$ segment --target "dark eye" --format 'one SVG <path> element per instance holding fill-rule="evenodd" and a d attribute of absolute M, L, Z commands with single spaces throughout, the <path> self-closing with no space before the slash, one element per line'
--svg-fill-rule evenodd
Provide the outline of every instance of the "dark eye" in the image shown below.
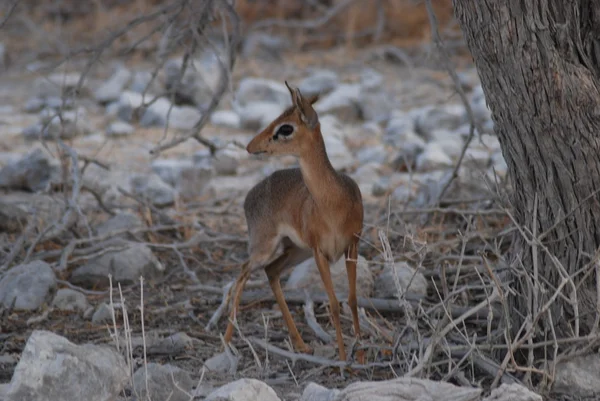
<path fill-rule="evenodd" d="M 277 136 L 281 135 L 286 137 L 292 134 L 294 130 L 294 128 L 293 126 L 288 124 L 285 124 L 278 128 L 278 129 L 275 135 L 276 136 Z"/>

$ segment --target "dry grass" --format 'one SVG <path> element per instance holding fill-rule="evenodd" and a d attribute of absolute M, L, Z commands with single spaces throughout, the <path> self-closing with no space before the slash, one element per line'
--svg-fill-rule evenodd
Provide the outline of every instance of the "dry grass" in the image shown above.
<path fill-rule="evenodd" d="M 88 46 L 97 42 L 111 32 L 134 18 L 141 16 L 167 4 L 166 0 L 92 0 L 84 2 L 69 0 L 40 4 L 31 0 L 22 0 L 4 30 L 5 40 L 9 50 L 17 51 L 30 50 L 41 55 L 66 52 L 70 49 Z M 284 23 L 277 27 L 266 24 L 257 31 L 284 35 L 292 40 L 292 44 L 305 49 L 324 48 L 340 45 L 351 47 L 361 47 L 376 43 L 390 43 L 403 46 L 412 46 L 430 38 L 426 7 L 423 1 L 409 0 L 355 0 L 325 23 L 313 29 L 291 28 Z M 245 35 L 258 24 L 273 19 L 309 22 L 323 17 L 327 10 L 347 1 L 339 0 L 325 0 L 306 2 L 287 0 L 237 0 L 236 9 L 241 19 Z M 115 42 L 118 51 L 122 51 L 152 32 L 152 24 L 141 24 Z M 434 6 L 442 28 L 449 26 L 453 21 L 451 0 L 437 0 Z M 162 32 L 155 32 L 137 50 L 143 54 L 156 47 Z M 182 25 L 202 6 L 202 2 L 190 1 L 188 8 L 180 17 Z M 0 17 L 3 11 L 0 7 Z"/>

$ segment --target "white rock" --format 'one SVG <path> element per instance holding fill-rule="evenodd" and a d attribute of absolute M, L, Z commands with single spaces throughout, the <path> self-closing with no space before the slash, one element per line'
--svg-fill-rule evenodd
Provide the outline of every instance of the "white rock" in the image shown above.
<path fill-rule="evenodd" d="M 279 105 L 284 109 L 292 105 L 290 93 L 284 83 L 262 78 L 248 77 L 242 79 L 239 84 L 235 97 L 235 102 L 244 107 L 256 103 L 274 103 Z"/>
<path fill-rule="evenodd" d="M 260 174 L 254 174 L 246 176 L 221 176 L 217 179 L 212 180 L 206 185 L 207 190 L 212 191 L 216 194 L 221 194 L 234 191 L 241 194 L 245 194 L 264 177 Z"/>
<path fill-rule="evenodd" d="M 168 99 L 164 98 L 159 98 L 146 109 L 140 121 L 140 125 L 144 127 L 149 127 L 153 126 L 164 127 L 168 124 L 169 128 L 187 130 L 192 129 L 201 118 L 201 114 L 196 108 L 189 106 L 178 106 L 172 105 Z"/>
<path fill-rule="evenodd" d="M 496 173 L 496 174 L 502 178 L 506 177 L 508 173 L 508 167 L 505 159 L 501 151 L 497 152 L 495 152 L 492 156 L 492 166 Z"/>
<path fill-rule="evenodd" d="M 488 167 L 490 163 L 491 157 L 489 152 L 485 150 L 469 147 L 466 151 L 463 160 L 463 165 L 474 168 L 480 169 L 484 169 Z"/>
<path fill-rule="evenodd" d="M 332 165 L 336 169 L 344 169 L 349 167 L 355 162 L 353 157 L 347 146 L 342 138 L 336 136 L 326 135 L 324 138 L 325 145 L 327 153 Z"/>
<path fill-rule="evenodd" d="M 366 68 L 361 71 L 360 76 L 360 85 L 363 90 L 371 91 L 375 91 L 381 88 L 384 82 L 383 76 L 378 72 L 372 68 Z"/>
<path fill-rule="evenodd" d="M 112 76 L 97 89 L 95 93 L 95 99 L 100 103 L 106 103 L 118 100 L 123 90 L 129 83 L 132 77 L 132 73 L 126 68 L 122 66 L 118 66 Z"/>
<path fill-rule="evenodd" d="M 168 364 L 164 365 L 150 362 L 146 366 L 142 366 L 138 368 L 133 377 L 134 389 L 140 400 L 151 400 L 189 401 L 192 390 L 196 383 L 185 370 Z"/>
<path fill-rule="evenodd" d="M 130 124 L 126 122 L 122 121 L 117 121 L 112 123 L 107 127 L 106 132 L 107 136 L 113 137 L 128 136 L 134 133 L 134 127 Z"/>
<path fill-rule="evenodd" d="M 101 303 L 96 309 L 93 314 L 91 318 L 92 323 L 98 324 L 111 323 L 112 321 L 112 315 L 113 313 L 110 306 L 105 303 Z"/>
<path fill-rule="evenodd" d="M 281 61 L 281 54 L 285 49 L 289 47 L 289 40 L 284 37 L 275 35 L 272 33 L 266 33 L 254 31 L 249 31 L 245 36 L 243 42 L 242 54 L 246 57 L 252 57 L 271 62 Z"/>
<path fill-rule="evenodd" d="M 84 294 L 78 291 L 68 288 L 63 288 L 58 290 L 53 300 L 52 305 L 58 309 L 64 311 L 79 311 L 84 312 L 89 308 L 89 304 Z"/>
<path fill-rule="evenodd" d="M 75 269 L 71 275 L 71 282 L 77 285 L 82 285 L 88 287 L 101 286 L 106 287 L 109 285 L 108 274 L 112 275 L 113 284 L 120 282 L 124 284 L 130 284 L 139 281 L 140 276 L 143 276 L 146 281 L 158 277 L 164 272 L 165 268 L 152 252 L 150 248 L 144 244 L 138 243 L 129 243 L 125 249 L 107 252 L 97 257 L 91 259 L 86 263 Z"/>
<path fill-rule="evenodd" d="M 131 82 L 129 86 L 129 90 L 140 94 L 151 89 L 152 86 L 155 86 L 156 81 L 152 81 L 152 72 L 148 71 L 134 71 Z"/>
<path fill-rule="evenodd" d="M 360 165 L 352 175 L 351 173 L 352 178 L 356 181 L 360 189 L 363 198 L 366 198 L 373 194 L 374 190 L 374 186 L 379 178 L 379 170 L 380 164 L 376 162 L 368 162 L 368 163 Z"/>
<path fill-rule="evenodd" d="M 204 362 L 204 366 L 211 372 L 227 373 L 231 374 L 235 374 L 239 362 L 239 358 L 235 357 L 231 352 L 222 352 L 215 355 L 208 359 Z"/>
<path fill-rule="evenodd" d="M 431 132 L 437 129 L 445 129 L 451 131 L 453 131 L 466 122 L 464 106 L 460 104 L 449 104 L 442 106 L 428 106 L 415 111 L 417 113 L 416 122 L 416 129 L 419 134 L 426 138 L 430 138 Z"/>
<path fill-rule="evenodd" d="M 310 96 L 318 94 L 322 96 L 331 91 L 338 85 L 339 81 L 338 75 L 334 71 L 323 69 L 317 69 L 299 83 L 298 86 L 303 96 Z"/>
<path fill-rule="evenodd" d="M 397 102 L 393 100 L 392 95 L 381 91 L 373 93 L 365 92 L 361 94 L 360 100 L 357 104 L 360 111 L 360 115 L 362 119 L 367 121 L 382 122 L 388 120 Z"/>
<path fill-rule="evenodd" d="M 13 267 L 5 273 L 0 281 L 0 303 L 6 308 L 14 307 L 15 310 L 35 310 L 41 307 L 45 302 L 49 300 L 56 287 L 56 277 L 50 266 L 45 261 L 37 260 L 29 263 L 20 265 Z"/>
<path fill-rule="evenodd" d="M 361 89 L 359 84 L 341 84 L 334 90 L 322 98 L 312 107 L 320 114 L 330 113 L 334 114 L 340 118 L 347 119 L 357 119 L 360 113 L 359 104 Z"/>
<path fill-rule="evenodd" d="M 186 159 L 154 159 L 151 164 L 152 171 L 158 175 L 162 180 L 172 186 L 176 186 L 180 178 L 181 174 L 184 169 L 190 168 L 194 165 L 192 160 Z"/>
<path fill-rule="evenodd" d="M 285 288 L 292 289 L 306 289 L 310 294 L 315 293 L 323 293 L 325 290 L 323 286 L 320 274 L 313 258 L 310 258 L 295 266 L 286 283 Z M 373 275 L 365 258 L 359 254 L 357 266 L 357 295 L 363 297 L 370 297 L 373 290 L 374 284 Z M 330 269 L 336 295 L 340 298 L 346 298 L 348 293 L 348 281 L 347 277 L 345 256 L 342 256 L 336 263 L 330 266 Z"/>
<path fill-rule="evenodd" d="M 543 401 L 543 397 L 533 392 L 526 387 L 522 385 L 514 383 L 509 384 L 505 383 L 492 390 L 489 396 L 483 399 L 482 401 Z M 568 394 L 572 394 L 570 390 Z"/>
<path fill-rule="evenodd" d="M 257 102 L 259 101 L 242 106 L 241 106 L 233 102 L 233 107 L 240 119 L 241 127 L 250 130 L 261 130 L 268 126 L 272 121 L 282 114 L 285 109 L 284 105 L 280 103 L 264 102 Z"/>
<path fill-rule="evenodd" d="M 446 168 L 452 166 L 453 162 L 451 158 L 445 153 L 443 148 L 439 144 L 435 143 L 428 143 L 424 150 L 417 158 L 416 162 L 416 166 L 419 171 L 423 171 Z"/>
<path fill-rule="evenodd" d="M 361 401 L 365 400 L 374 401 L 391 401 L 434 400 L 471 401 L 478 400 L 483 390 L 479 388 L 465 387 L 460 387 L 450 383 L 442 381 L 436 381 L 424 379 L 399 377 L 395 379 L 390 380 L 367 382 L 355 382 L 349 385 L 339 393 L 335 400 L 354 401 Z"/>
<path fill-rule="evenodd" d="M 141 108 L 143 104 L 147 104 L 153 100 L 153 96 L 147 94 L 144 97 L 142 94 L 131 91 L 123 91 L 120 96 L 117 102 L 112 104 L 107 107 L 107 112 L 112 115 L 113 113 L 118 116 L 122 120 L 128 122 L 132 120 L 135 111 Z"/>
<path fill-rule="evenodd" d="M 387 151 L 383 145 L 379 144 L 379 145 L 364 147 L 358 150 L 356 157 L 360 164 L 374 162 L 382 164 L 386 161 L 387 155 Z"/>
<path fill-rule="evenodd" d="M 62 182 L 60 165 L 51 159 L 45 151 L 39 148 L 35 148 L 23 156 L 19 160 L 9 163 L 0 170 L 0 187 L 15 189 L 22 189 L 32 191 L 42 191 L 48 188 L 49 185 Z"/>
<path fill-rule="evenodd" d="M 134 175 L 130 181 L 133 192 L 157 206 L 167 206 L 174 203 L 176 196 L 176 191 L 170 185 L 165 182 L 156 174 L 145 175 L 139 174 L 141 175 Z"/>
<path fill-rule="evenodd" d="M 81 76 L 79 73 L 54 73 L 49 76 L 36 78 L 34 82 L 34 91 L 37 96 L 42 97 L 56 96 L 61 97 L 64 92 L 68 92 L 72 90 L 77 86 Z M 87 84 L 85 80 L 81 89 L 82 94 L 88 91 Z"/>
<path fill-rule="evenodd" d="M 181 71 L 183 67 L 183 58 L 177 58 L 171 59 L 165 63 L 165 88 L 170 93 L 174 93 L 178 101 L 184 103 L 193 104 L 199 107 L 205 107 L 211 100 L 215 89 L 220 79 L 221 70 L 219 64 L 212 59 L 206 57 L 195 59 L 189 59 L 184 73 L 180 80 Z"/>
<path fill-rule="evenodd" d="M 231 144 L 228 144 L 227 146 L 217 151 L 214 156 L 213 163 L 215 170 L 218 175 L 235 175 L 241 160 L 244 160 L 248 158 L 248 154 L 245 150 Z"/>
<path fill-rule="evenodd" d="M 327 114 L 319 116 L 319 120 L 321 127 L 321 131 L 324 138 L 329 137 L 334 137 L 342 139 L 346 137 L 346 134 L 344 130 L 344 127 L 338 119 L 337 117 L 331 114 Z"/>
<path fill-rule="evenodd" d="M 455 136 L 450 138 L 440 139 L 435 140 L 435 143 L 444 150 L 445 153 L 453 160 L 458 160 L 463 150 L 464 144 L 460 137 Z"/>
<path fill-rule="evenodd" d="M 205 399 L 205 401 L 281 401 L 273 389 L 263 382 L 253 379 L 244 378 L 230 383 L 219 388 L 210 394 Z"/>
<path fill-rule="evenodd" d="M 123 211 L 118 213 L 103 223 L 98 225 L 95 230 L 97 234 L 101 236 L 113 233 L 117 231 L 133 229 L 139 228 L 145 226 L 141 219 L 137 214 L 127 211 Z"/>
<path fill-rule="evenodd" d="M 311 382 L 305 388 L 299 401 L 334 401 L 340 392 L 340 390 L 336 389 L 328 389 L 318 384 Z"/>
<path fill-rule="evenodd" d="M 230 110 L 217 110 L 212 113 L 210 117 L 210 121 L 212 125 L 238 129 L 241 127 L 241 119 L 239 115 L 235 112 Z"/>
<path fill-rule="evenodd" d="M 123 390 L 130 377 L 124 358 L 112 347 L 101 345 L 75 345 L 63 337 L 47 331 L 35 330 L 28 339 L 20 359 L 16 367 L 6 395 L 6 401 L 22 401 L 26 400 L 47 401 L 61 400 L 66 401 L 103 401 L 111 399 L 116 399 Z"/>
<path fill-rule="evenodd" d="M 46 105 L 46 103 L 45 99 L 38 97 L 33 97 L 29 99 L 28 99 L 25 104 L 23 108 L 23 110 L 27 113 L 36 113 L 42 110 Z"/>
<path fill-rule="evenodd" d="M 397 262 L 392 265 L 386 263 L 384 268 L 375 280 L 375 293 L 377 298 L 397 298 L 406 293 L 410 293 L 425 296 L 427 293 L 428 283 L 423 274 L 412 267 L 405 262 Z"/>

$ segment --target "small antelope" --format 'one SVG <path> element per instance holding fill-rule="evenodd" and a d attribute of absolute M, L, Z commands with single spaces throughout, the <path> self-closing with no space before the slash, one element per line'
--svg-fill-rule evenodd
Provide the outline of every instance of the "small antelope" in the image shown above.
<path fill-rule="evenodd" d="M 228 344 L 233 334 L 233 325 L 243 288 L 251 273 L 260 268 L 264 268 L 295 348 L 301 352 L 312 353 L 311 348 L 304 343 L 289 311 L 280 283 L 280 275 L 285 268 L 299 263 L 313 256 L 316 262 L 329 300 L 332 319 L 335 326 L 340 359 L 345 362 L 346 354 L 340 324 L 340 308 L 334 290 L 329 266 L 345 254 L 349 289 L 348 302 L 351 309 L 355 336 L 360 339 L 360 328 L 357 310 L 356 285 L 356 269 L 358 241 L 363 227 L 363 207 L 361 193 L 356 183 L 347 175 L 336 172 L 328 158 L 317 114 L 312 106 L 318 99 L 318 95 L 305 99 L 298 88 L 292 88 L 286 83 L 294 104 L 247 144 L 247 151 L 252 154 L 293 155 L 299 159 L 300 167 L 276 171 L 249 191 L 244 203 L 249 236 L 249 259 L 243 267 L 235 285 L 230 320 L 224 338 Z M 274 257 L 280 247 L 284 250 L 280 256 Z M 358 354 L 361 363 L 364 357 L 362 352 Z"/>

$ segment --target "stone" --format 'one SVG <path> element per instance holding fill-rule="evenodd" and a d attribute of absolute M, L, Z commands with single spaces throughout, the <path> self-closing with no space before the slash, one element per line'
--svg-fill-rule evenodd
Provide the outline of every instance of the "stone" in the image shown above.
<path fill-rule="evenodd" d="M 263 78 L 248 77 L 242 79 L 235 94 L 235 103 L 243 107 L 256 103 L 273 103 L 279 105 L 284 109 L 292 105 L 290 93 L 285 84 L 275 81 Z"/>
<path fill-rule="evenodd" d="M 360 111 L 359 102 L 360 100 L 361 88 L 359 84 L 341 84 L 334 90 L 323 97 L 313 105 L 313 107 L 317 113 L 322 114 L 330 113 L 335 115 L 339 118 L 345 120 L 355 120 L 359 118 L 361 112 Z"/>
<path fill-rule="evenodd" d="M 276 118 L 283 113 L 285 109 L 282 104 L 267 102 L 255 102 L 244 106 L 243 107 L 234 103 L 233 104 L 234 109 L 239 116 L 241 127 L 248 130 L 259 131 L 265 128 Z"/>
<path fill-rule="evenodd" d="M 489 396 L 483 399 L 483 401 L 543 401 L 543 397 L 533 392 L 526 387 L 522 385 L 514 383 L 506 384 L 508 383 L 504 383 L 498 387 L 492 390 Z M 577 399 L 573 397 L 567 399 Z M 570 391 L 569 394 L 573 394 Z"/>
<path fill-rule="evenodd" d="M 134 71 L 128 90 L 141 94 L 148 91 L 148 90 L 155 89 L 154 86 L 156 86 L 156 81 L 153 81 L 153 76 L 152 72 L 148 71 Z"/>
<path fill-rule="evenodd" d="M 89 304 L 85 295 L 78 291 L 68 288 L 62 288 L 57 291 L 55 296 L 52 302 L 52 306 L 62 311 L 78 311 L 85 312 L 89 308 Z"/>
<path fill-rule="evenodd" d="M 130 376 L 125 360 L 113 347 L 89 344 L 81 345 L 75 345 L 62 336 L 46 331 L 34 330 L 28 339 L 22 354 L 14 372 L 6 394 L 6 401 L 21 401 L 25 400 L 48 401 L 62 400 L 67 401 L 103 401 L 117 398 L 129 380 Z"/>
<path fill-rule="evenodd" d="M 29 215 L 26 211 L 19 207 L 15 205 L 0 200 L 0 232 L 4 232 L 13 234 L 22 232 L 26 226 L 28 221 Z"/>
<path fill-rule="evenodd" d="M 245 37 L 243 41 L 242 54 L 245 57 L 255 57 L 267 61 L 281 61 L 281 54 L 289 45 L 289 40 L 281 36 L 276 36 L 271 33 L 254 32 L 250 31 Z"/>
<path fill-rule="evenodd" d="M 178 332 L 169 336 L 148 344 L 147 349 L 148 354 L 155 355 L 167 355 L 172 356 L 186 351 L 192 348 L 194 345 L 195 340 L 184 332 Z"/>
<path fill-rule="evenodd" d="M 36 148 L 26 154 L 20 160 L 8 164 L 0 170 L 0 187 L 12 189 L 21 189 L 36 192 L 45 190 L 52 184 L 62 182 L 60 168 L 41 148 Z"/>
<path fill-rule="evenodd" d="M 492 166 L 495 172 L 500 178 L 504 178 L 507 176 L 508 172 L 508 167 L 505 159 L 501 151 L 497 151 L 499 152 L 496 152 L 492 155 L 491 160 Z"/>
<path fill-rule="evenodd" d="M 566 393 L 574 396 L 583 398 L 600 394 L 600 382 L 598 378 L 600 374 L 600 356 L 596 353 L 586 355 L 576 356 L 555 365 L 555 378 L 552 390 L 557 393 Z"/>
<path fill-rule="evenodd" d="M 469 167 L 479 169 L 486 169 L 490 166 L 491 158 L 490 153 L 486 150 L 469 147 L 466 151 L 463 160 L 463 165 Z"/>
<path fill-rule="evenodd" d="M 368 91 L 375 91 L 380 90 L 384 82 L 384 77 L 378 72 L 372 68 L 366 68 L 361 71 L 360 76 L 360 84 L 362 89 Z"/>
<path fill-rule="evenodd" d="M 368 162 L 360 165 L 354 172 L 351 176 L 355 181 L 358 185 L 362 195 L 363 199 L 367 198 L 374 193 L 374 187 L 376 183 L 379 178 L 379 171 L 380 163 L 374 162 Z"/>
<path fill-rule="evenodd" d="M 215 168 L 208 162 L 197 162 L 187 159 L 182 160 L 178 159 L 158 159 L 152 162 L 152 169 L 163 181 L 175 188 L 181 198 L 186 199 L 192 199 L 201 195 L 215 173 Z"/>
<path fill-rule="evenodd" d="M 310 258 L 295 266 L 286 283 L 284 288 L 291 289 L 304 289 L 308 290 L 309 294 L 318 293 L 323 293 L 325 290 L 323 286 L 320 274 L 313 258 Z M 357 266 L 357 295 L 361 297 L 370 297 L 373 291 L 374 281 L 372 273 L 365 258 L 359 254 Z M 339 298 L 346 298 L 348 294 L 348 282 L 344 255 L 338 261 L 330 266 L 330 269 L 335 291 Z"/>
<path fill-rule="evenodd" d="M 129 136 L 134 133 L 134 127 L 130 124 L 126 122 L 122 121 L 115 121 L 107 126 L 106 131 L 107 136 L 112 137 L 120 137 Z"/>
<path fill-rule="evenodd" d="M 51 267 L 45 261 L 37 260 L 28 263 L 15 266 L 10 269 L 5 273 L 0 281 L 0 303 L 6 308 L 13 308 L 16 310 L 36 310 L 41 307 L 44 303 L 50 300 L 56 288 L 56 277 Z"/>
<path fill-rule="evenodd" d="M 71 275 L 71 282 L 76 285 L 84 286 L 88 288 L 97 287 L 108 287 L 109 283 L 108 276 L 111 273 L 113 285 L 120 281 L 124 285 L 138 282 L 141 275 L 147 281 L 161 276 L 165 270 L 163 266 L 153 253 L 149 247 L 144 244 L 136 243 L 128 243 L 124 249 L 110 251 L 91 259 L 86 263 L 75 269 Z"/>
<path fill-rule="evenodd" d="M 212 372 L 235 374 L 239 362 L 239 358 L 233 355 L 231 352 L 226 351 L 217 354 L 208 359 L 204 363 L 204 367 Z"/>
<path fill-rule="evenodd" d="M 187 104 L 196 106 L 205 109 L 212 99 L 213 94 L 220 79 L 221 69 L 218 63 L 213 60 L 208 58 L 200 59 L 189 59 L 185 71 L 182 77 L 183 62 L 183 58 L 174 58 L 167 61 L 164 68 L 165 78 L 165 88 L 169 94 L 175 94 L 175 104 Z"/>
<path fill-rule="evenodd" d="M 147 175 L 139 174 L 133 176 L 130 180 L 130 182 L 133 192 L 154 205 L 160 207 L 168 206 L 173 204 L 177 195 L 176 190 L 164 181 L 156 174 Z"/>
<path fill-rule="evenodd" d="M 186 159 L 181 159 L 156 159 L 152 161 L 151 166 L 153 172 L 160 177 L 161 180 L 174 187 L 177 185 L 183 170 L 193 167 L 194 164 L 192 160 Z"/>
<path fill-rule="evenodd" d="M 206 185 L 206 190 L 214 192 L 216 195 L 233 192 L 246 193 L 263 178 L 262 174 L 251 174 L 253 175 L 241 176 L 220 176 L 218 179 L 212 180 Z"/>
<path fill-rule="evenodd" d="M 246 150 L 232 144 L 228 144 L 228 145 L 220 149 L 214 154 L 213 165 L 217 174 L 220 175 L 233 175 L 237 174 L 237 170 L 241 160 L 244 160 L 248 158 Z"/>
<path fill-rule="evenodd" d="M 273 389 L 263 382 L 255 379 L 243 378 L 225 385 L 212 392 L 206 397 L 204 401 L 281 401 Z"/>
<path fill-rule="evenodd" d="M 299 401 L 335 401 L 337 397 L 341 390 L 335 389 L 328 389 L 314 382 L 310 382 L 305 388 Z"/>
<path fill-rule="evenodd" d="M 23 108 L 24 111 L 28 113 L 36 113 L 40 111 L 46 106 L 46 102 L 45 99 L 38 97 L 33 97 L 29 99 L 28 99 L 25 104 Z"/>
<path fill-rule="evenodd" d="M 445 153 L 443 148 L 437 143 L 433 142 L 428 144 L 427 145 L 422 153 L 417 157 L 416 162 L 416 168 L 420 171 L 427 171 L 431 170 L 447 168 L 453 166 L 453 162 L 451 158 Z"/>
<path fill-rule="evenodd" d="M 107 110 L 110 115 L 116 115 L 120 119 L 126 122 L 132 121 L 135 115 L 141 115 L 143 110 L 144 110 L 143 105 L 149 103 L 153 100 L 153 96 L 147 94 L 144 97 L 142 94 L 131 91 L 122 91 L 118 100 L 107 107 Z"/>
<path fill-rule="evenodd" d="M 450 104 L 442 106 L 428 106 L 416 111 L 417 115 L 416 120 L 416 132 L 427 139 L 430 137 L 431 132 L 437 129 L 455 130 L 467 121 L 465 115 L 464 106 L 459 104 Z"/>
<path fill-rule="evenodd" d="M 91 318 L 92 323 L 99 324 L 112 323 L 112 317 L 113 313 L 111 307 L 105 303 L 101 303 L 96 309 L 93 314 Z"/>
<path fill-rule="evenodd" d="M 334 71 L 325 69 L 316 69 L 307 77 L 302 80 L 298 85 L 299 88 L 303 96 L 307 97 L 317 95 L 323 96 L 336 88 L 339 83 L 338 75 Z"/>
<path fill-rule="evenodd" d="M 130 82 L 132 78 L 132 73 L 126 68 L 122 66 L 118 66 L 111 77 L 102 84 L 95 92 L 95 97 L 96 101 L 102 104 L 105 104 L 109 102 L 118 100 L 123 90 Z"/>
<path fill-rule="evenodd" d="M 23 137 L 27 140 L 37 140 L 41 139 L 48 140 L 55 140 L 56 138 L 69 139 L 90 134 L 92 131 L 92 127 L 87 117 L 87 112 L 83 107 L 76 110 L 67 110 L 60 112 L 60 117 L 58 111 L 50 108 L 45 108 L 40 113 L 40 122 L 25 128 L 22 132 Z"/>
<path fill-rule="evenodd" d="M 172 105 L 168 99 L 164 98 L 159 98 L 147 107 L 140 120 L 141 127 L 153 127 L 151 126 L 163 127 L 167 126 L 173 129 L 187 130 L 192 129 L 202 116 L 200 112 L 196 108 L 189 106 L 178 106 Z"/>
<path fill-rule="evenodd" d="M 387 152 L 384 145 L 379 144 L 374 146 L 364 147 L 358 150 L 356 157 L 360 164 L 365 164 L 371 162 L 375 162 L 381 164 L 385 163 L 387 156 Z"/>
<path fill-rule="evenodd" d="M 210 117 L 210 123 L 215 126 L 225 127 L 230 128 L 237 129 L 241 128 L 242 125 L 240 116 L 236 112 L 229 110 L 217 110 L 212 113 Z"/>
<path fill-rule="evenodd" d="M 447 382 L 424 379 L 399 377 L 395 379 L 369 382 L 355 382 L 349 385 L 345 388 L 337 395 L 336 400 L 353 401 L 360 401 L 364 400 L 375 401 L 387 401 L 438 400 L 467 401 L 479 400 L 483 390 L 480 388 L 466 387 L 461 387 Z"/>
<path fill-rule="evenodd" d="M 375 279 L 375 298 L 398 298 L 406 293 L 409 293 L 424 296 L 427 294 L 428 283 L 424 275 L 405 262 L 398 262 L 394 263 L 386 263 L 382 271 Z"/>
<path fill-rule="evenodd" d="M 155 400 L 190 401 L 190 394 L 195 384 L 188 372 L 175 366 L 167 364 L 165 365 L 149 362 L 146 366 L 142 366 L 136 370 L 133 376 L 133 387 L 140 400 L 150 399 Z"/>
<path fill-rule="evenodd" d="M 357 103 L 360 113 L 360 117 L 364 120 L 368 121 L 381 122 L 389 120 L 392 111 L 397 102 L 393 100 L 392 95 L 384 92 L 385 91 L 379 91 L 374 93 L 364 92 L 361 93 L 360 102 Z"/>
<path fill-rule="evenodd" d="M 69 94 L 76 89 L 82 74 L 74 72 L 76 73 L 54 73 L 49 76 L 36 78 L 34 82 L 34 89 L 35 95 L 43 98 L 52 96 L 59 97 L 63 97 L 64 94 Z M 80 90 L 80 94 L 84 95 L 89 92 L 89 88 L 85 79 Z"/>

